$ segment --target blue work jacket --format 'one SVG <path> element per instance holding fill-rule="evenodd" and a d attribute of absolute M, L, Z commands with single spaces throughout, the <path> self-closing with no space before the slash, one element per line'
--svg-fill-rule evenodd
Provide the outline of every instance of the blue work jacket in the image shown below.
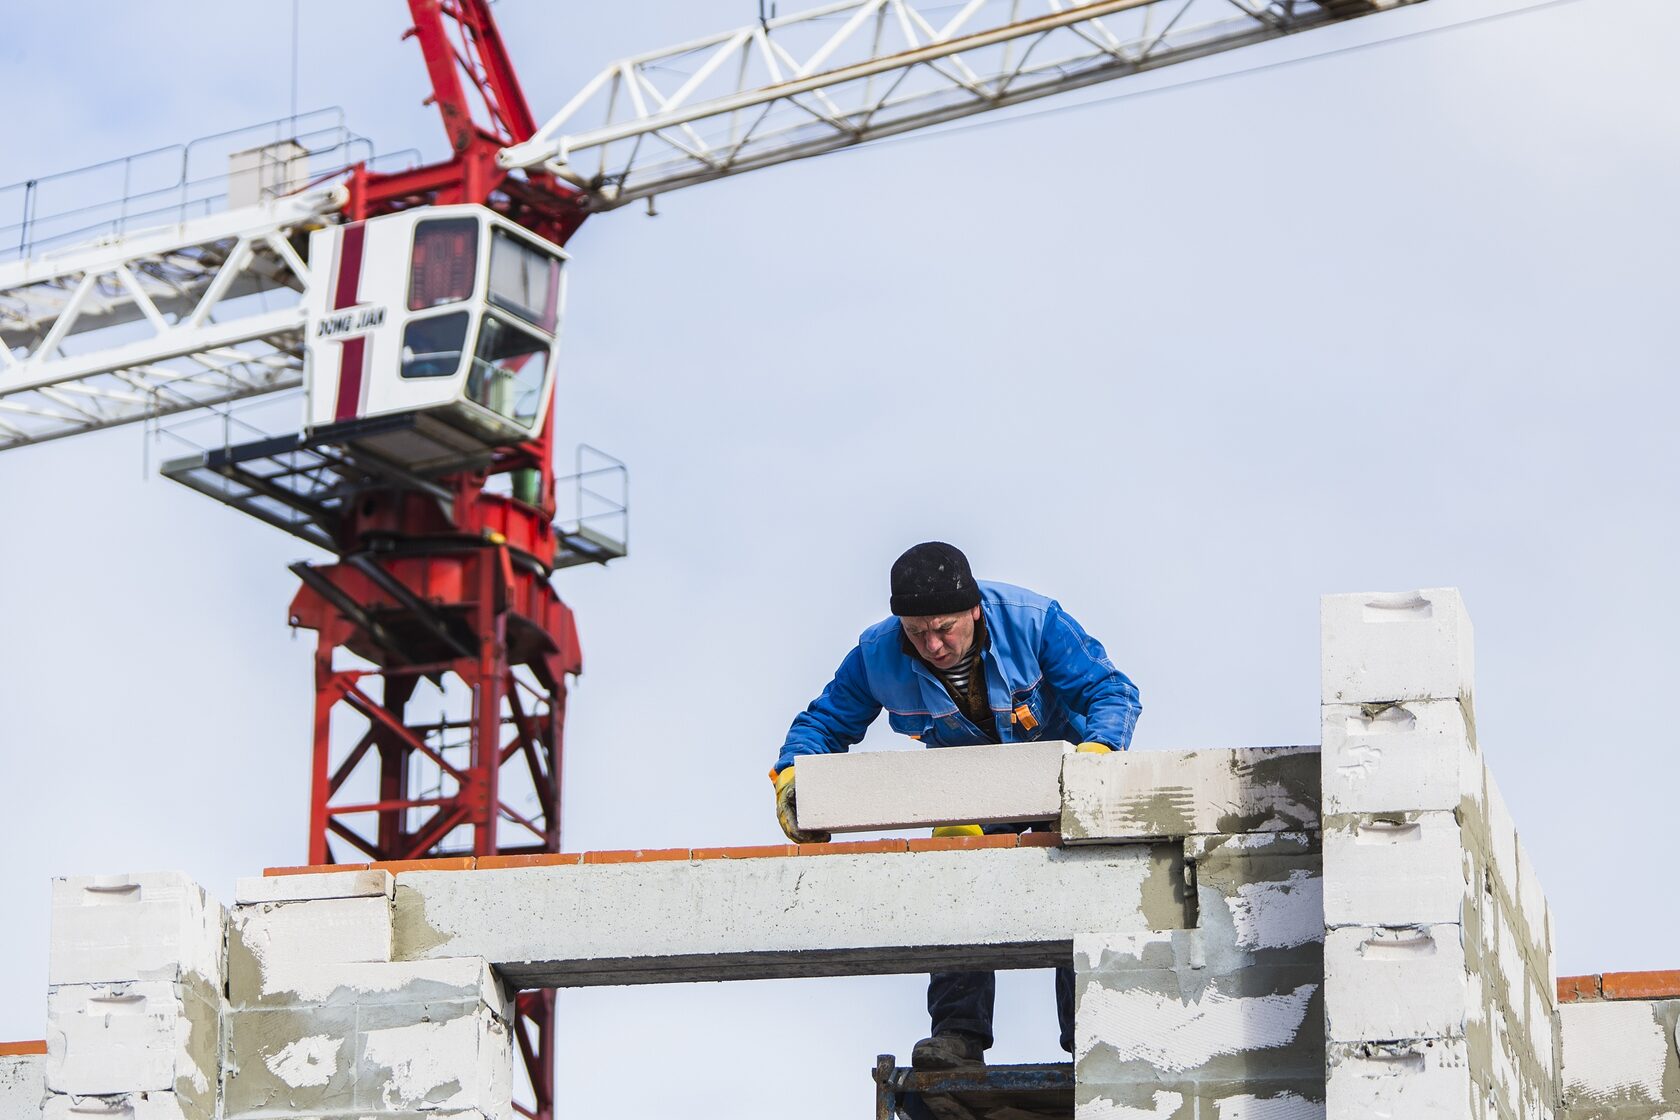
<path fill-rule="evenodd" d="M 866 630 L 821 695 L 794 719 L 775 766 L 778 772 L 805 754 L 843 752 L 860 740 L 884 707 L 892 729 L 934 747 L 1044 740 L 1097 741 L 1119 750 L 1127 749 L 1141 707 L 1135 685 L 1111 663 L 1103 647 L 1054 601 L 1034 592 L 1006 584 L 978 581 L 987 640 L 982 659 L 997 736 L 993 741 L 963 715 L 936 673 L 908 648 L 898 618 L 888 618 Z"/>

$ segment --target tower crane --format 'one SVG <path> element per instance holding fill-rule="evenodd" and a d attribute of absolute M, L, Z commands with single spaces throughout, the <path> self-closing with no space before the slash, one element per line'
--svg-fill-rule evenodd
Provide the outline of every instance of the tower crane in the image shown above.
<path fill-rule="evenodd" d="M 323 171 L 305 138 L 289 137 L 234 158 L 223 197 L 47 237 L 33 183 L 26 185 L 24 219 L 0 238 L 0 451 L 302 390 L 296 429 L 164 463 L 165 475 L 328 551 L 333 563 L 292 565 L 301 582 L 288 617 L 316 634 L 309 863 L 550 852 L 560 844 L 560 778 L 567 681 L 583 666 L 573 615 L 549 582 L 556 569 L 624 556 L 624 537 L 557 518 L 554 373 L 572 235 L 589 216 L 678 190 L 1337 23 L 1421 0 L 849 0 L 616 61 L 592 77 L 556 114 L 540 122 L 528 106 L 486 0 L 408 0 L 409 11 L 452 154 L 443 162 L 384 172 L 365 159 Z M 517 1034 L 534 1097 L 525 1114 L 552 1115 L 552 992 L 521 993 Z M 456 714 L 432 718 L 421 693 L 459 699 Z"/>

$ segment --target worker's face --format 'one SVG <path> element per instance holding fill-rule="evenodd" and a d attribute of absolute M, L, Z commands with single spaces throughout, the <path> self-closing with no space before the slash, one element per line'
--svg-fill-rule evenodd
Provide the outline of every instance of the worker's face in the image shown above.
<path fill-rule="evenodd" d="M 980 607 L 975 607 L 961 614 L 949 615 L 903 617 L 901 621 L 902 629 L 923 659 L 936 668 L 945 669 L 957 664 L 968 654 L 975 641 L 975 627 L 980 614 Z"/>

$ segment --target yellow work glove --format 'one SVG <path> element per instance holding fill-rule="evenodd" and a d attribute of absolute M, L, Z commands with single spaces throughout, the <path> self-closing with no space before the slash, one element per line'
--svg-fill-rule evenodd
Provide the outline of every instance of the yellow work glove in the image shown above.
<path fill-rule="evenodd" d="M 935 838 L 946 838 L 968 836 L 979 836 L 984 834 L 980 825 L 973 824 L 939 826 L 933 829 L 931 834 Z"/>
<path fill-rule="evenodd" d="M 1075 749 L 1075 753 L 1089 753 L 1094 754 L 1111 753 L 1113 748 L 1105 744 L 1092 741 L 1088 741 L 1079 744 Z"/>
<path fill-rule="evenodd" d="M 825 831 L 803 831 L 798 828 L 795 787 L 796 767 L 790 766 L 779 772 L 772 770 L 770 774 L 776 792 L 776 811 L 778 822 L 788 839 L 795 843 L 828 843 L 832 837 Z"/>

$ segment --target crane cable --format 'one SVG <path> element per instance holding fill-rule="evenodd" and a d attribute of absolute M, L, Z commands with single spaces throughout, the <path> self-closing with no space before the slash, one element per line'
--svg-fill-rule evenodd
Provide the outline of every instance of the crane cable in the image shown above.
<path fill-rule="evenodd" d="M 293 0 L 292 9 L 292 43 L 291 98 L 290 108 L 291 116 L 291 126 L 295 133 L 297 127 L 300 62 L 300 0 Z"/>
<path fill-rule="evenodd" d="M 829 154 L 836 155 L 923 142 L 970 131 L 994 128 L 1022 121 L 1069 113 L 1112 103 L 1290 67 L 1299 64 L 1427 37 L 1438 34 L 1575 4 L 1581 0 L 1538 0 L 1527 5 L 1386 37 L 1336 47 L 1310 54 L 1291 57 L 1148 88 L 1125 91 L 1071 104 L 1066 104 L 919 133 L 885 138 L 871 143 L 838 149 Z"/>

